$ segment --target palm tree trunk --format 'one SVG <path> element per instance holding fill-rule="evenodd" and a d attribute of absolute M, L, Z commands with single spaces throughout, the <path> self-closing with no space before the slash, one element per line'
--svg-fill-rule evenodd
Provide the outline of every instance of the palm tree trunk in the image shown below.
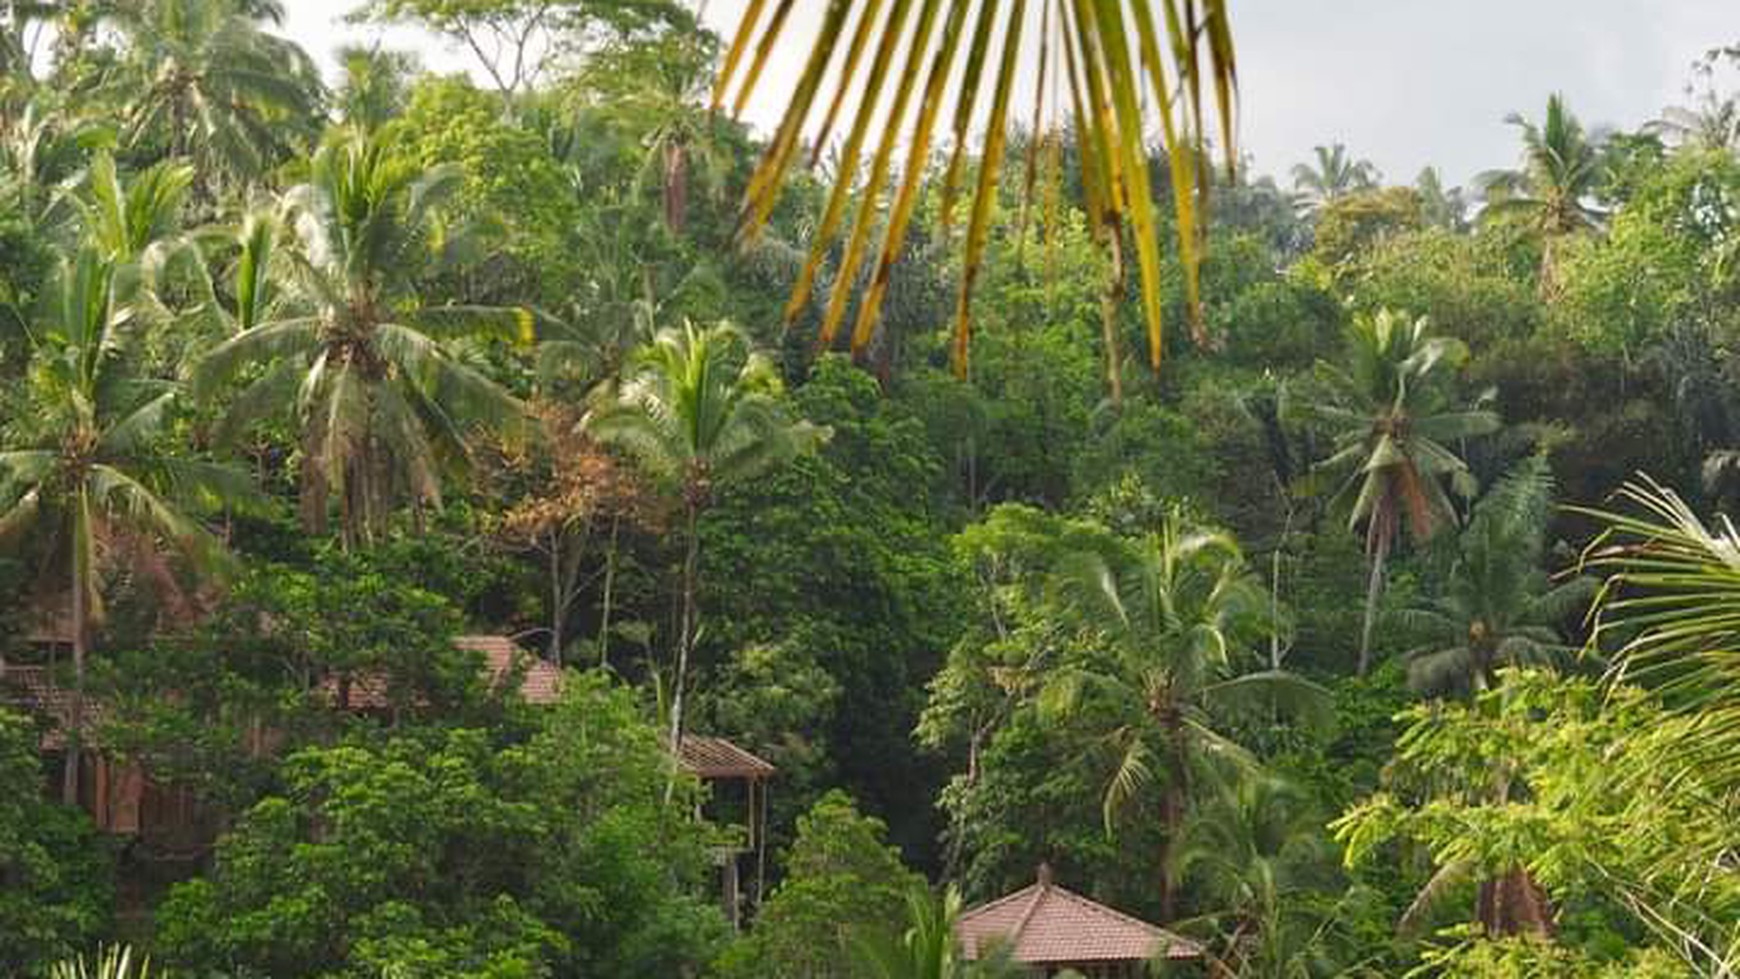
<path fill-rule="evenodd" d="M 83 546 L 84 536 L 89 529 L 82 519 L 77 521 L 73 535 L 73 563 L 71 609 L 72 647 L 74 670 L 74 683 L 69 720 L 64 734 L 65 762 L 63 769 L 62 802 L 68 806 L 76 806 L 78 802 L 83 728 L 85 711 L 88 599 L 88 554 Z"/>
<path fill-rule="evenodd" d="M 1552 910 L 1547 895 L 1526 869 L 1517 867 L 1499 877 L 1481 882 L 1477 899 L 1477 915 L 1488 937 L 1531 936 L 1545 938 L 1553 934 Z"/>
<path fill-rule="evenodd" d="M 608 648 L 613 607 L 613 591 L 617 565 L 618 537 L 621 519 L 619 514 L 612 517 L 611 535 L 606 556 L 605 576 L 602 587 L 600 624 L 598 636 L 599 666 L 607 669 L 609 665 Z"/>
<path fill-rule="evenodd" d="M 1370 666 L 1370 652 L 1378 601 L 1382 592 L 1387 554 L 1387 548 L 1378 548 L 1373 554 L 1362 625 L 1361 640 L 1357 668 L 1357 674 L 1362 677 L 1366 675 Z"/>
<path fill-rule="evenodd" d="M 695 638 L 697 623 L 697 585 L 699 566 L 699 553 L 698 526 L 699 504 L 691 493 L 686 504 L 686 544 L 682 575 L 682 611 L 677 660 L 672 689 L 669 746 L 674 760 L 680 757 L 684 724 L 685 689 L 691 651 Z M 673 777 L 667 788 L 667 804 L 675 788 L 675 766 L 673 766 Z"/>
<path fill-rule="evenodd" d="M 1115 233 L 1111 240 L 1111 254 L 1112 268 L 1101 296 L 1102 341 L 1105 348 L 1106 368 L 1110 402 L 1114 409 L 1121 408 L 1123 397 L 1121 370 L 1122 358 L 1117 319 L 1123 293 L 1122 249 L 1121 240 Z"/>
<path fill-rule="evenodd" d="M 1185 735 L 1181 716 L 1175 709 L 1167 708 L 1161 712 L 1160 722 L 1168 734 L 1171 773 L 1160 799 L 1160 812 L 1163 834 L 1158 853 L 1160 875 L 1159 886 L 1161 923 L 1171 923 L 1177 916 L 1177 897 L 1173 874 L 1177 845 L 1182 832 L 1184 817 L 1190 791 L 1188 761 L 1184 739 Z"/>

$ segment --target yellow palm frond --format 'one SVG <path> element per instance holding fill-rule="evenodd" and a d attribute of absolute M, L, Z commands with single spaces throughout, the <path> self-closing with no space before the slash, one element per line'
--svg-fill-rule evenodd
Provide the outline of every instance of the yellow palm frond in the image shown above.
<path fill-rule="evenodd" d="M 842 234 L 847 244 L 823 321 L 823 342 L 831 341 L 850 302 L 873 233 L 880 228 L 882 240 L 851 337 L 854 352 L 870 344 L 889 276 L 899 256 L 939 127 L 954 141 L 941 182 L 943 228 L 951 227 L 971 133 L 985 133 L 965 238 L 955 322 L 955 367 L 964 374 L 970 337 L 971 301 L 996 200 L 1017 78 L 1034 60 L 1033 140 L 1069 121 L 1077 131 L 1088 211 L 1105 248 L 1120 249 L 1127 230 L 1136 248 L 1151 365 L 1158 370 L 1162 352 L 1160 233 L 1150 183 L 1151 134 L 1166 156 L 1192 338 L 1207 344 L 1198 284 L 1209 179 L 1203 171 L 1210 113 L 1219 118 L 1222 147 L 1229 170 L 1236 157 L 1232 130 L 1237 75 L 1226 0 L 831 0 L 781 119 L 748 186 L 741 216 L 741 234 L 751 241 L 769 219 L 804 134 L 814 132 L 818 155 L 832 134 L 844 105 L 854 102 L 836 180 L 786 312 L 789 323 L 805 309 L 825 256 Z M 730 44 L 714 92 L 714 105 L 742 112 L 762 79 L 769 54 L 788 26 L 792 0 L 753 0 Z M 865 183 L 854 187 L 871 129 L 881 127 Z M 1069 91 L 1068 102 L 1046 95 L 1047 80 Z M 848 225 L 846 207 L 854 191 L 863 194 Z M 1032 194 L 1035 151 L 1030 149 L 1026 190 Z M 837 77 L 831 96 L 823 95 L 823 80 Z"/>

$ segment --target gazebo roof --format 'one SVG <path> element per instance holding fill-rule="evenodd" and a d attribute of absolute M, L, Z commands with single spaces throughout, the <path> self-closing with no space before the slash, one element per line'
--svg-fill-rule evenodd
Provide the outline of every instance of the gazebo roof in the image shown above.
<path fill-rule="evenodd" d="M 518 669 L 524 668 L 519 678 L 519 692 L 527 703 L 536 706 L 553 704 L 559 700 L 562 671 L 552 663 L 524 652 L 510 638 L 494 635 L 463 635 L 454 637 L 453 644 L 459 649 L 483 653 L 483 674 L 492 692 L 501 692 Z M 362 672 L 351 677 L 348 686 L 347 703 L 337 706 L 351 710 L 383 710 L 391 705 L 386 677 L 379 673 Z M 337 678 L 329 677 L 322 683 L 322 692 L 335 702 L 341 686 Z"/>
<path fill-rule="evenodd" d="M 1162 955 L 1169 959 L 1189 959 L 1201 956 L 1201 946 L 1159 927 L 1097 903 L 1052 882 L 1048 868 L 1042 867 L 1035 884 L 961 914 L 955 929 L 968 959 L 976 959 L 997 945 L 1007 945 L 1015 961 L 1035 965 L 1060 965 L 1147 961 Z"/>
<path fill-rule="evenodd" d="M 729 779 L 758 779 L 771 777 L 776 771 L 775 766 L 724 738 L 689 734 L 684 734 L 681 740 L 680 761 L 683 768 L 699 778 L 706 780 Z"/>

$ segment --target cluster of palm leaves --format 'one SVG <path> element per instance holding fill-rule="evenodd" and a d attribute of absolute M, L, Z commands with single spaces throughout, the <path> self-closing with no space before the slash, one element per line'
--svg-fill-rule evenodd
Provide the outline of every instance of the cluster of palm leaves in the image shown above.
<path fill-rule="evenodd" d="M 627 450 L 653 478 L 672 488 L 680 498 L 684 515 L 685 554 L 682 569 L 681 621 L 671 699 L 670 744 L 679 744 L 682 735 L 689 660 L 700 626 L 697 592 L 701 559 L 698 521 L 720 487 L 750 478 L 813 447 L 827 432 L 805 422 L 792 420 L 778 402 L 779 377 L 766 357 L 750 351 L 742 335 L 727 324 L 704 331 L 689 323 L 680 330 L 663 330 L 635 356 L 620 384 L 602 387 L 582 424 L 592 437 Z"/>
<path fill-rule="evenodd" d="M 1268 628 L 1269 605 L 1235 541 L 1175 513 L 1154 531 L 1131 545 L 1081 551 L 1065 560 L 1053 584 L 1068 616 L 1087 628 L 1103 654 L 1097 661 L 1067 664 L 1049 673 L 1036 699 L 1042 716 L 1087 719 L 1104 728 L 1118 758 L 1103 799 L 1108 830 L 1146 803 L 1154 805 L 1140 816 L 1157 820 L 1167 836 L 1156 881 L 1163 918 L 1172 918 L 1182 866 L 1177 851 L 1193 799 L 1213 787 L 1234 784 L 1256 769 L 1253 757 L 1217 730 L 1228 713 L 1262 716 L 1278 713 L 1319 720 L 1326 716 L 1328 693 L 1308 681 L 1280 669 L 1252 669 L 1252 642 Z"/>
<path fill-rule="evenodd" d="M 1294 186 L 1302 205 L 1310 211 L 1355 192 L 1370 189 L 1378 185 L 1379 175 L 1375 166 L 1367 160 L 1355 160 L 1341 142 L 1328 146 L 1317 146 L 1313 148 L 1314 158 L 1310 164 L 1302 163 L 1294 166 L 1292 172 Z"/>
<path fill-rule="evenodd" d="M 1459 342 L 1430 334 L 1428 321 L 1383 310 L 1354 318 L 1348 330 L 1345 363 L 1319 362 L 1309 394 L 1289 400 L 1289 413 L 1332 440 L 1332 453 L 1319 467 L 1319 477 L 1335 481 L 1334 496 L 1349 499 L 1349 526 L 1363 531 L 1371 571 L 1358 661 L 1361 674 L 1369 667 L 1372 636 L 1387 561 L 1405 535 L 1416 542 L 1426 541 L 1459 516 L 1451 496 L 1472 497 L 1474 480 L 1455 448 L 1462 440 L 1494 432 L 1500 423 L 1493 411 L 1456 403 L 1443 375 L 1467 355 Z"/>
<path fill-rule="evenodd" d="M 1136 248 L 1151 364 L 1158 369 L 1162 350 L 1160 225 L 1152 197 L 1149 149 L 1154 123 L 1171 186 L 1193 338 L 1208 342 L 1197 285 L 1203 200 L 1212 184 L 1204 145 L 1217 112 L 1228 171 L 1234 169 L 1233 102 L 1237 76 L 1226 0 L 1159 0 L 1126 4 L 1071 0 L 1017 0 L 1004 4 L 963 0 L 847 0 L 829 5 L 795 86 L 781 95 L 786 107 L 748 189 L 742 226 L 752 236 L 766 223 L 807 138 L 818 154 L 838 128 L 844 134 L 833 188 L 787 312 L 793 318 L 806 306 L 824 256 L 844 233 L 844 252 L 822 323 L 824 344 L 841 329 L 864 262 L 874 264 L 850 334 L 855 352 L 871 343 L 892 270 L 911 226 L 933 148 L 952 140 L 943 185 L 942 221 L 951 225 L 962 186 L 973 180 L 956 314 L 955 364 L 966 369 L 973 288 L 985 253 L 1007 143 L 1016 78 L 1024 68 L 1035 67 L 1033 132 L 1052 131 L 1066 120 L 1080 135 L 1083 184 L 1097 238 L 1118 260 L 1128 235 Z M 772 51 L 781 41 L 794 0 L 750 0 L 725 56 L 714 92 L 714 105 L 741 112 L 755 91 Z M 968 164 L 969 136 L 981 128 L 986 134 L 975 180 Z M 1038 169 L 1037 138 L 1029 153 L 1026 183 L 1030 193 Z M 1032 66 L 1028 39 L 1037 35 L 1037 66 Z"/>
<path fill-rule="evenodd" d="M 1473 693 L 1493 688 L 1503 667 L 1553 666 L 1572 651 L 1562 638 L 1559 627 L 1577 616 L 1593 593 L 1593 581 L 1577 575 L 1555 583 L 1542 568 L 1546 559 L 1545 536 L 1552 517 L 1552 476 L 1544 455 L 1530 457 L 1490 489 L 1473 510 L 1473 516 L 1455 542 L 1455 553 L 1444 590 L 1422 605 L 1393 613 L 1395 625 L 1424 639 L 1407 657 L 1412 686 L 1428 694 Z"/>
<path fill-rule="evenodd" d="M 94 959 L 88 960 L 81 956 L 58 963 L 49 972 L 50 979 L 150 979 L 153 975 L 163 979 L 169 974 L 164 970 L 153 970 L 149 958 L 138 954 L 129 946 L 117 945 L 101 950 Z"/>

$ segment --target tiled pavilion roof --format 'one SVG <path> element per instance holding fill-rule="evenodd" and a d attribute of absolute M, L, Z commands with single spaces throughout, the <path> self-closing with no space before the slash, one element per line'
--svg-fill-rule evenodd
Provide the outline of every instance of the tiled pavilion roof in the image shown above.
<path fill-rule="evenodd" d="M 485 657 L 484 674 L 492 691 L 498 691 L 512 674 L 523 665 L 524 671 L 520 681 L 520 694 L 527 703 L 535 705 L 553 704 L 559 699 L 562 671 L 550 662 L 525 653 L 508 637 L 489 635 L 465 635 L 454 638 L 454 645 L 461 649 L 481 652 Z M 390 706 L 386 681 L 380 675 L 358 674 L 350 679 L 346 708 L 353 710 L 383 710 Z M 336 678 L 329 678 L 321 685 L 327 696 L 335 699 L 340 685 Z"/>
<path fill-rule="evenodd" d="M 1026 888 L 961 914 L 955 928 L 968 959 L 975 959 L 997 945 L 1006 943 L 1015 961 L 1033 965 L 1068 965 L 1147 961 L 1162 955 L 1169 959 L 1189 959 L 1201 956 L 1201 946 L 1166 930 L 1097 903 L 1052 882 L 1048 868 L 1041 868 L 1037 882 Z"/>
<path fill-rule="evenodd" d="M 776 771 L 775 766 L 724 738 L 689 734 L 682 736 L 680 759 L 683 768 L 701 779 L 755 779 L 771 777 Z"/>

